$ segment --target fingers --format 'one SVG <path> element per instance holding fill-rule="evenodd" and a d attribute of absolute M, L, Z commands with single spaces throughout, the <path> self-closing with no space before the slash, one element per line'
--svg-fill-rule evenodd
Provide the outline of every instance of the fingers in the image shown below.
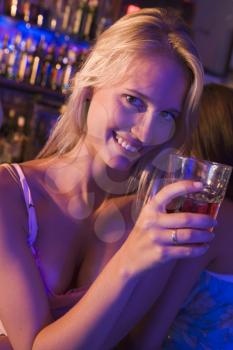
<path fill-rule="evenodd" d="M 166 261 L 174 259 L 187 258 L 192 258 L 200 256 L 206 253 L 209 247 L 209 245 L 208 244 L 204 244 L 202 245 L 183 246 L 167 247 L 167 248 L 163 250 L 163 260 Z"/>
<path fill-rule="evenodd" d="M 166 210 L 167 205 L 174 199 L 178 197 L 186 195 L 186 194 L 200 191 L 203 187 L 202 183 L 198 182 L 194 182 L 190 180 L 184 180 L 174 183 L 170 184 L 164 187 L 161 191 L 156 194 L 148 204 L 147 214 L 151 221 L 155 223 L 155 227 L 157 226 L 171 228 L 177 227 L 178 228 L 191 228 L 212 229 L 217 223 L 217 221 L 209 215 L 205 214 L 187 212 L 171 213 L 167 213 Z"/>
<path fill-rule="evenodd" d="M 167 205 L 175 198 L 190 193 L 197 192 L 203 189 L 203 184 L 200 182 L 196 182 L 189 180 L 181 180 L 183 181 L 178 181 L 178 182 L 167 185 L 163 188 L 152 198 L 151 203 L 155 203 L 154 204 L 157 210 L 158 209 L 165 211 Z"/>
<path fill-rule="evenodd" d="M 170 245 L 185 245 L 209 243 L 212 241 L 215 236 L 212 232 L 200 230 L 184 229 L 170 229 L 172 230 L 167 230 L 165 231 L 157 237 L 156 236 L 154 237 L 154 241 L 161 244 Z"/>
<path fill-rule="evenodd" d="M 203 214 L 191 213 L 173 213 L 169 214 L 165 213 L 160 213 L 159 216 L 157 214 L 157 219 L 155 225 L 159 225 L 163 227 L 172 228 L 176 227 L 177 228 L 197 228 L 208 229 L 213 228 L 215 227 L 217 223 L 216 219 L 215 219 L 208 215 Z"/>
<path fill-rule="evenodd" d="M 155 247 L 160 247 L 160 261 L 164 262 L 175 259 L 186 258 L 191 258 L 198 257 L 206 253 L 209 247 L 210 242 L 212 241 L 215 235 L 208 231 L 197 230 L 185 229 L 173 229 L 171 230 L 167 230 L 158 236 L 154 236 L 154 242 Z"/>

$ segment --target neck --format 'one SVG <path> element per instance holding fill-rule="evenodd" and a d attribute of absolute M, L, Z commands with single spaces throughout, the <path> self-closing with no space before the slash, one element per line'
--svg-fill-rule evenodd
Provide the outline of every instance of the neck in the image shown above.
<path fill-rule="evenodd" d="M 83 143 L 69 153 L 59 158 L 53 158 L 47 168 L 46 174 L 47 182 L 52 189 L 62 194 L 75 195 L 75 196 L 79 195 L 86 204 L 93 195 L 97 198 L 95 206 L 97 206 L 104 201 L 107 197 L 120 196 L 126 193 L 128 184 L 128 173 L 117 171 L 106 166 L 104 162 L 99 158 L 93 155 L 90 149 Z"/>

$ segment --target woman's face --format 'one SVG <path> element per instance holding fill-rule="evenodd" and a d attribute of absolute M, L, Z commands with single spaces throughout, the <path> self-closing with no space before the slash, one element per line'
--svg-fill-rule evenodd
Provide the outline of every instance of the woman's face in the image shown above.
<path fill-rule="evenodd" d="M 128 171 L 131 167 L 139 158 L 144 156 L 153 149 L 162 150 L 164 144 L 170 140 L 176 132 L 178 121 L 181 116 L 182 107 L 187 89 L 187 77 L 181 64 L 172 58 L 164 55 L 159 56 L 143 58 L 138 59 L 130 68 L 126 79 L 113 86 L 94 90 L 91 100 L 87 118 L 87 134 L 86 141 L 92 151 L 94 156 L 98 156 L 105 165 L 116 170 L 124 171 Z"/>

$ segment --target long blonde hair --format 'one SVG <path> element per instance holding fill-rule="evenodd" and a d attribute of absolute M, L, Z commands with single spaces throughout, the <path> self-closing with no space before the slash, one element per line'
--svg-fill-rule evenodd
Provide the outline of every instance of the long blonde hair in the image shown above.
<path fill-rule="evenodd" d="M 86 61 L 74 78 L 72 92 L 66 106 L 65 112 L 59 119 L 46 144 L 37 158 L 43 158 L 55 155 L 59 156 L 67 153 L 75 148 L 85 134 L 86 126 L 87 104 L 88 95 L 93 88 L 105 87 L 119 82 L 126 75 L 128 70 L 134 59 L 148 55 L 155 55 L 161 53 L 165 53 L 179 60 L 184 69 L 188 74 L 190 82 L 184 105 L 183 115 L 185 120 L 186 135 L 188 136 L 194 125 L 196 119 L 195 114 L 202 90 L 203 80 L 203 69 L 196 49 L 184 23 L 172 10 L 156 8 L 144 9 L 138 12 L 124 16 L 120 19 L 108 29 L 102 33 L 93 47 Z M 138 162 L 136 169 L 142 180 L 141 182 L 145 183 L 149 173 L 145 159 Z M 130 183 L 134 183 L 132 180 L 137 176 L 133 174 Z"/>

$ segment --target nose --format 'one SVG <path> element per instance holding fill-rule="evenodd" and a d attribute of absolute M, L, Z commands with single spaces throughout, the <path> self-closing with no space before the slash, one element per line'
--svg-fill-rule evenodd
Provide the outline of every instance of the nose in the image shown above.
<path fill-rule="evenodd" d="M 153 117 L 152 113 L 151 115 L 146 114 L 148 115 L 144 115 L 143 118 L 140 118 L 131 129 L 131 131 L 132 135 L 143 143 L 146 144 L 150 144 L 151 140 L 152 142 L 153 128 Z"/>

